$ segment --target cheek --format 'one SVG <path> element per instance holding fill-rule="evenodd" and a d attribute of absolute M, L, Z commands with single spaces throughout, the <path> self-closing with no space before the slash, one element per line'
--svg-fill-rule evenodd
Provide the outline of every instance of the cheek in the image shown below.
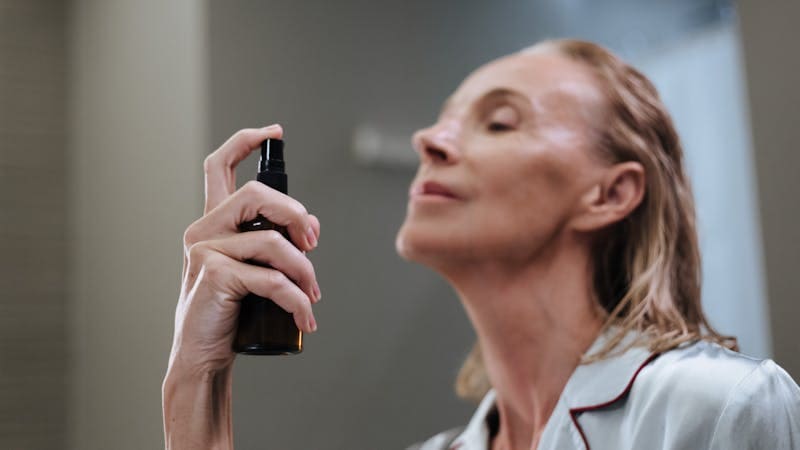
<path fill-rule="evenodd" d="M 559 158 L 543 153 L 534 158 L 528 153 L 526 158 L 508 158 L 518 164 L 506 164 L 490 176 L 494 181 L 486 185 L 479 202 L 475 202 L 474 215 L 482 228 L 491 234 L 498 245 L 506 245 L 528 247 L 539 245 L 557 232 L 570 215 L 575 197 L 573 183 L 569 182 L 574 179 L 573 168 Z"/>

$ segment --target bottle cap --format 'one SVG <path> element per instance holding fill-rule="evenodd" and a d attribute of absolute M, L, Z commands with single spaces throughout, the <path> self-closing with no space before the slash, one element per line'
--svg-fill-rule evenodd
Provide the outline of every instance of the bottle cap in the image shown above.
<path fill-rule="evenodd" d="M 283 153 L 284 141 L 280 139 L 270 139 L 272 138 L 264 140 L 261 144 L 261 150 L 259 164 L 259 172 L 270 171 L 278 171 L 283 172 L 285 168 L 285 164 L 283 158 Z"/>

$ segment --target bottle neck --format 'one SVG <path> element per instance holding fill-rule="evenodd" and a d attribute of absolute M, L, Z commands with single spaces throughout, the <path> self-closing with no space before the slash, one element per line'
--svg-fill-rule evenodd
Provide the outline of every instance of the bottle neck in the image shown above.
<path fill-rule="evenodd" d="M 272 171 L 268 168 L 267 170 L 259 172 L 257 176 L 258 181 L 265 184 L 271 188 L 276 190 L 284 194 L 288 194 L 288 176 L 281 170 Z M 281 165 L 284 162 L 280 161 Z"/>

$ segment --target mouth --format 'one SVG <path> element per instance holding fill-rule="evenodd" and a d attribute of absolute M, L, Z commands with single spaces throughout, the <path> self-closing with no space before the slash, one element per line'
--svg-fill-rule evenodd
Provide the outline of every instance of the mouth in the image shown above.
<path fill-rule="evenodd" d="M 418 198 L 419 199 L 450 199 L 455 200 L 460 199 L 452 190 L 441 184 L 431 181 L 416 183 L 412 185 L 409 194 L 412 199 Z"/>

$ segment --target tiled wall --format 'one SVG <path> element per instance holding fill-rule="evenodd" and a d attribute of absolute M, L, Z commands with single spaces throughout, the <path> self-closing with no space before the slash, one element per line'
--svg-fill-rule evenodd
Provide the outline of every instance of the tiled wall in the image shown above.
<path fill-rule="evenodd" d="M 65 310 L 66 197 L 65 144 L 65 2 L 38 0 L 0 0 L 0 262 L 0 437 L 0 448 L 17 450 L 62 448 L 65 432 L 65 364 L 67 357 Z"/>

